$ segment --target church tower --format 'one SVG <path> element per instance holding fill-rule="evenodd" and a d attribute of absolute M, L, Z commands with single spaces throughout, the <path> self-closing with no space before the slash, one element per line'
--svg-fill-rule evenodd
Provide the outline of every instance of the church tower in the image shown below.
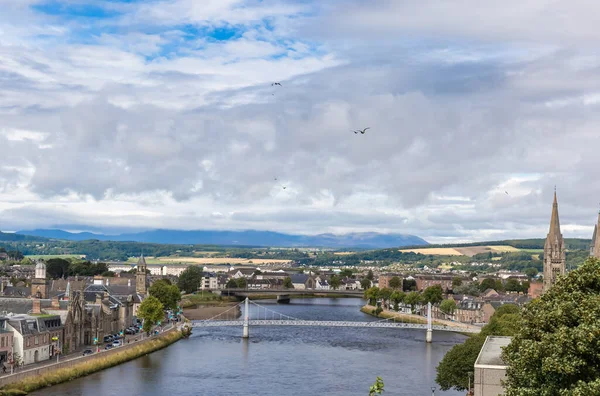
<path fill-rule="evenodd" d="M 46 277 L 46 266 L 41 260 L 36 264 L 35 271 L 35 276 L 31 282 L 31 295 L 33 298 L 44 299 L 48 297 L 48 287 Z"/>
<path fill-rule="evenodd" d="M 566 252 L 564 240 L 560 228 L 556 191 L 555 191 L 549 232 L 546 239 L 544 249 L 544 278 L 543 291 L 547 291 L 555 283 L 558 276 L 566 274 Z"/>
<path fill-rule="evenodd" d="M 146 294 L 147 266 L 143 254 L 142 254 L 138 261 L 137 265 L 136 280 L 136 293 L 144 295 Z"/>
<path fill-rule="evenodd" d="M 592 257 L 599 258 L 600 260 L 600 236 L 598 236 L 598 234 L 600 227 L 600 213 L 599 211 L 597 224 L 595 226 L 591 245 L 590 250 L 590 256 Z"/>

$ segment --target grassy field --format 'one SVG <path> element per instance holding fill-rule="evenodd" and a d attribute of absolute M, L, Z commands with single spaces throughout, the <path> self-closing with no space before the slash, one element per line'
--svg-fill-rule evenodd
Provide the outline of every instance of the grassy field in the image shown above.
<path fill-rule="evenodd" d="M 156 257 L 147 257 L 145 259 L 147 264 L 181 264 L 179 263 L 188 264 L 234 264 L 238 265 L 243 264 L 262 264 L 273 263 L 282 264 L 289 263 L 293 260 L 265 259 L 250 259 L 240 258 L 218 257 Z M 138 258 L 130 258 L 127 262 L 137 263 Z"/>
<path fill-rule="evenodd" d="M 458 247 L 432 248 L 404 249 L 400 250 L 402 252 L 410 252 L 419 253 L 427 255 L 465 256 L 471 257 L 477 254 L 486 253 L 508 253 L 524 251 L 530 252 L 535 252 L 537 249 L 530 249 L 524 250 L 510 246 L 496 245 L 490 245 L 486 246 Z"/>
<path fill-rule="evenodd" d="M 56 258 L 67 259 L 74 258 L 78 259 L 81 258 L 85 258 L 85 255 L 63 254 L 65 255 L 28 255 L 24 256 L 27 258 L 34 259 L 46 259 L 44 260 Z"/>

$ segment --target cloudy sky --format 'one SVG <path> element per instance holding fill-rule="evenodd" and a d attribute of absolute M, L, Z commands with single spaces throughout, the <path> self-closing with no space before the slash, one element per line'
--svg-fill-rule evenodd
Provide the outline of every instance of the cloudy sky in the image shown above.
<path fill-rule="evenodd" d="M 600 6 L 585 0 L 506 0 L 502 2 L 411 0 L 0 0 L 0 229 L 7 231 L 53 227 L 110 232 L 159 228 L 186 229 L 257 229 L 299 233 L 375 231 L 414 234 L 433 242 L 481 240 L 546 236 L 554 189 L 556 184 L 564 236 L 590 238 L 600 203 Z M 352 133 L 352 129 L 371 127 L 365 135 Z"/>

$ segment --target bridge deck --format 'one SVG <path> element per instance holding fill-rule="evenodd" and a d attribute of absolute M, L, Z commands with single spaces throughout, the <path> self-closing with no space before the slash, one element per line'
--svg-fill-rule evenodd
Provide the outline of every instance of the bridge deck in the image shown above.
<path fill-rule="evenodd" d="M 249 320 L 249 326 L 305 326 L 328 327 L 349 327 L 372 328 L 388 328 L 411 329 L 418 329 L 427 330 L 427 324 L 404 323 L 386 322 L 363 322 L 341 321 L 321 321 L 299 320 Z M 205 321 L 193 321 L 192 326 L 197 328 L 206 327 L 239 326 L 243 326 L 244 320 L 207 320 Z M 441 331 L 463 332 L 470 333 L 479 333 L 480 329 L 439 325 L 432 325 L 432 330 Z"/>

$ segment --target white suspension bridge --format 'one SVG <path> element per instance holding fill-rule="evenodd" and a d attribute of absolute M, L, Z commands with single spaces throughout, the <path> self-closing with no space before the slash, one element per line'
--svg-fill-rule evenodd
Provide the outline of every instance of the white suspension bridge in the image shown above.
<path fill-rule="evenodd" d="M 192 322 L 192 327 L 199 328 L 230 326 L 243 326 L 243 338 L 249 338 L 249 326 L 309 326 L 332 327 L 377 328 L 418 329 L 426 330 L 426 342 L 431 343 L 433 330 L 470 333 L 479 333 L 479 328 L 445 325 L 434 325 L 431 316 L 431 304 L 428 305 L 427 323 L 411 323 L 410 320 L 405 321 L 401 318 L 393 318 L 376 321 L 361 322 L 353 321 L 309 320 L 292 317 L 258 304 L 246 298 L 244 301 L 213 317 L 205 320 L 197 320 Z M 243 305 L 243 319 L 240 319 L 240 313 Z M 251 307 L 254 319 L 250 319 Z"/>

